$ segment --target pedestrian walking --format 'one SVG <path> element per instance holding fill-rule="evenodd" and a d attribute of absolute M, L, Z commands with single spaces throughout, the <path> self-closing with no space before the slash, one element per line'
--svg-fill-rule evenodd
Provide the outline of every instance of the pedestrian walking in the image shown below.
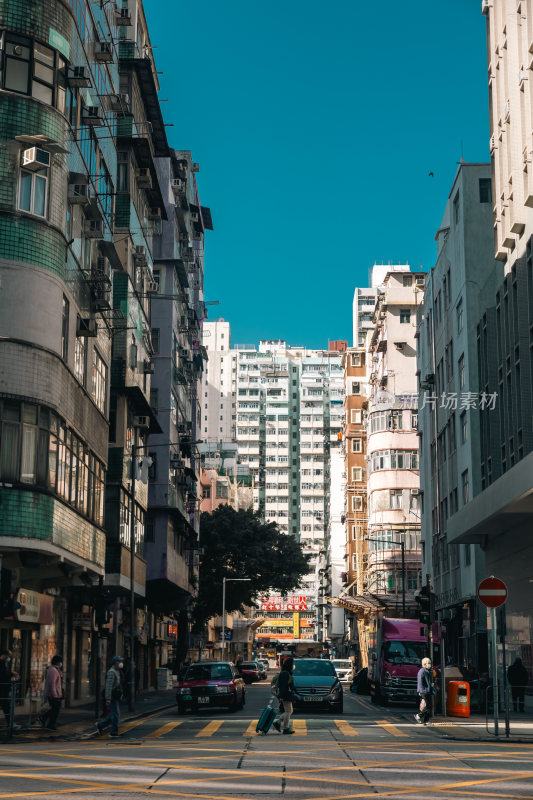
<path fill-rule="evenodd" d="M 508 681 L 511 686 L 513 710 L 523 712 L 525 711 L 525 689 L 529 681 L 529 676 L 527 670 L 524 666 L 521 658 L 517 657 L 512 665 L 508 668 L 507 675 Z"/>
<path fill-rule="evenodd" d="M 105 693 L 104 694 L 108 713 L 106 717 L 95 725 L 100 735 L 109 727 L 111 728 L 110 733 L 110 737 L 119 737 L 119 731 L 118 730 L 120 718 L 120 702 L 122 698 L 122 684 L 121 671 L 124 667 L 124 658 L 121 656 L 116 656 L 112 659 L 112 663 L 106 675 Z"/>
<path fill-rule="evenodd" d="M 293 710 L 293 689 L 294 683 L 292 675 L 294 664 L 293 657 L 287 657 L 284 661 L 280 672 L 277 687 L 278 696 L 283 705 L 283 710 L 272 725 L 279 731 L 286 735 L 294 734 L 294 730 L 290 726 L 290 721 Z"/>
<path fill-rule="evenodd" d="M 431 660 L 428 658 L 423 658 L 421 662 L 421 668 L 417 675 L 417 690 L 421 698 L 420 703 L 420 710 L 418 714 L 415 714 L 415 719 L 418 724 L 423 724 L 427 726 L 431 725 L 430 719 L 432 715 L 432 698 L 436 691 L 433 683 L 433 679 L 431 671 Z"/>
<path fill-rule="evenodd" d="M 43 694 L 49 706 L 48 710 L 39 716 L 39 721 L 42 727 L 53 731 L 57 730 L 57 720 L 61 706 L 61 702 L 63 697 L 63 690 L 62 681 L 63 677 L 62 664 L 62 656 L 56 655 L 51 659 L 51 664 L 46 673 Z"/>
<path fill-rule="evenodd" d="M 0 654 L 0 706 L 3 711 L 9 729 L 11 721 L 11 696 L 14 689 L 13 683 L 18 679 L 18 673 L 11 671 L 11 666 L 13 658 L 13 654 L 11 650 L 3 650 Z M 14 723 L 13 720 L 12 730 L 20 730 L 21 726 Z"/>

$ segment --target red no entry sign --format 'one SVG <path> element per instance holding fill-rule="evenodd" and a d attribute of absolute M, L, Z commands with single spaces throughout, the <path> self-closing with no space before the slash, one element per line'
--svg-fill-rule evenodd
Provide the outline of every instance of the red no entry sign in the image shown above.
<path fill-rule="evenodd" d="M 504 604 L 506 601 L 508 593 L 507 588 L 504 582 L 498 578 L 492 577 L 483 580 L 478 587 L 478 598 L 484 605 L 490 608 L 496 608 Z"/>

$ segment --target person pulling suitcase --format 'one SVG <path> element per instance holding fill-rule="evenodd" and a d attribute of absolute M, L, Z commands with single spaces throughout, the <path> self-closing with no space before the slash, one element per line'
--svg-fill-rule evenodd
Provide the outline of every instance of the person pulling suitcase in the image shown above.
<path fill-rule="evenodd" d="M 278 696 L 283 704 L 283 711 L 273 723 L 273 727 L 281 733 L 287 735 L 294 734 L 294 730 L 290 726 L 290 721 L 293 710 L 293 705 L 292 701 L 294 692 L 293 691 L 294 683 L 292 675 L 294 666 L 294 662 L 291 657 L 287 657 L 284 661 L 279 675 L 278 686 Z"/>

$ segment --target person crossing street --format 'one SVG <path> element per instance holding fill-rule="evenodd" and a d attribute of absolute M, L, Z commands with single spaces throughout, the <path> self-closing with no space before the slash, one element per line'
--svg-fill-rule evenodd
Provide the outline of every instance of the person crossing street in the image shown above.
<path fill-rule="evenodd" d="M 283 712 L 279 715 L 278 719 L 274 721 L 273 726 L 279 732 L 288 735 L 293 734 L 294 730 L 290 726 L 290 721 L 293 710 L 293 689 L 294 683 L 292 673 L 294 667 L 294 663 L 292 657 L 287 657 L 284 661 L 280 673 L 277 687 L 278 697 L 283 705 Z"/>
<path fill-rule="evenodd" d="M 433 684 L 433 680 L 431 672 L 431 660 L 428 658 L 423 658 L 421 662 L 421 668 L 418 673 L 417 678 L 417 690 L 421 698 L 420 703 L 420 710 L 418 714 L 415 714 L 415 719 L 418 724 L 423 724 L 427 726 L 431 725 L 430 719 L 432 715 L 432 710 L 433 696 L 436 692 Z"/>
<path fill-rule="evenodd" d="M 110 737 L 119 737 L 120 703 L 122 697 L 122 675 L 121 671 L 124 667 L 124 658 L 121 656 L 115 656 L 112 660 L 112 664 L 106 675 L 105 694 L 106 705 L 109 709 L 108 715 L 102 720 L 95 724 L 100 735 L 109 727 L 111 728 L 110 733 Z"/>
<path fill-rule="evenodd" d="M 39 717 L 39 721 L 42 727 L 53 731 L 57 730 L 57 720 L 61 706 L 63 695 L 62 679 L 63 675 L 62 670 L 62 660 L 61 656 L 57 655 L 52 658 L 51 664 L 46 673 L 44 688 L 43 693 L 49 705 L 48 710 Z"/>

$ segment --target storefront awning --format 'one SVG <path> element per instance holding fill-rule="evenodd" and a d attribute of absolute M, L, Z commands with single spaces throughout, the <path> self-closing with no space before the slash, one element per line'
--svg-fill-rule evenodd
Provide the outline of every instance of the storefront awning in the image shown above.
<path fill-rule="evenodd" d="M 335 597 L 337 598 L 327 597 L 324 599 L 333 605 L 346 609 L 355 613 L 363 611 L 379 611 L 385 609 L 385 604 L 373 595 L 355 595 L 357 596 Z"/>

